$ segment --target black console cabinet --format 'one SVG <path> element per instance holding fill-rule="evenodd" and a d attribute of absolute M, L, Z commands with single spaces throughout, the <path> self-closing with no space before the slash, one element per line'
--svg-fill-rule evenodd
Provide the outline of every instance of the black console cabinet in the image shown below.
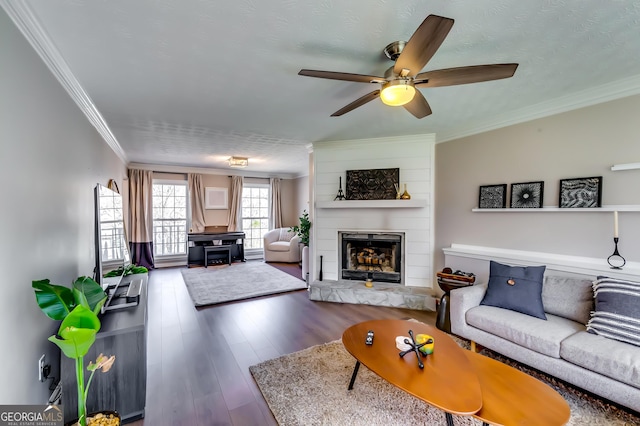
<path fill-rule="evenodd" d="M 102 410 L 115 410 L 120 414 L 123 422 L 129 422 L 144 417 L 146 394 L 146 346 L 147 290 L 148 274 L 137 274 L 124 277 L 120 286 L 125 286 L 133 280 L 142 279 L 143 283 L 138 306 L 109 311 L 100 316 L 101 328 L 96 337 L 96 341 L 85 358 L 85 381 L 91 373 L 86 370 L 89 361 L 95 361 L 100 352 L 106 356 L 115 355 L 115 363 L 107 373 L 97 371 L 90 386 L 87 401 L 87 413 Z M 77 418 L 77 394 L 75 368 L 75 361 L 61 354 L 61 377 L 63 394 L 62 399 L 65 421 L 69 421 Z"/>

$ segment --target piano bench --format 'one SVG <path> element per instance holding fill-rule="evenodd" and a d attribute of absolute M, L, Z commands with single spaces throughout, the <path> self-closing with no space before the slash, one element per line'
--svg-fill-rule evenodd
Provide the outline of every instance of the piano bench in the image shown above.
<path fill-rule="evenodd" d="M 204 246 L 204 263 L 205 269 L 208 265 L 208 257 L 209 253 L 227 253 L 227 261 L 230 266 L 231 264 L 231 245 L 220 245 L 216 246 Z"/>

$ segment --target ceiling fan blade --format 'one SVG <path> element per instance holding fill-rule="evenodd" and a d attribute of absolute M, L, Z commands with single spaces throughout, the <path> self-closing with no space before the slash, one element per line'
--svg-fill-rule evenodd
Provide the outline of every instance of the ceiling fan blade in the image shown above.
<path fill-rule="evenodd" d="M 415 77 L 415 85 L 418 87 L 437 87 L 448 86 L 472 83 L 508 78 L 513 76 L 519 64 L 512 63 L 510 64 L 499 64 L 470 66 L 453 68 L 430 71 L 419 74 Z M 425 80 L 424 82 L 419 80 Z"/>
<path fill-rule="evenodd" d="M 403 49 L 394 66 L 394 73 L 401 74 L 404 68 L 409 70 L 408 76 L 412 77 L 419 73 L 436 52 L 446 37 L 453 26 L 454 20 L 436 15 L 429 15 L 418 28 L 411 37 Z"/>
<path fill-rule="evenodd" d="M 313 70 L 303 69 L 299 71 L 298 75 L 320 78 L 339 80 L 355 82 L 372 83 L 382 83 L 386 81 L 383 77 L 371 76 L 367 75 L 346 73 L 329 71 Z"/>
<path fill-rule="evenodd" d="M 420 91 L 416 90 L 414 97 L 410 102 L 404 105 L 405 109 L 417 118 L 420 119 L 432 114 L 432 111 L 426 99 Z"/>
<path fill-rule="evenodd" d="M 332 114 L 331 113 L 331 117 L 335 117 L 340 116 L 353 110 L 354 109 L 359 107 L 379 97 L 380 90 L 376 90 L 363 96 Z"/>

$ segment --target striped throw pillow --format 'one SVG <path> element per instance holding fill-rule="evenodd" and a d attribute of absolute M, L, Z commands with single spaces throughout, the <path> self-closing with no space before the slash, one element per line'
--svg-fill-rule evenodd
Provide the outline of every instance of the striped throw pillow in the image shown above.
<path fill-rule="evenodd" d="M 599 277 L 593 284 L 595 300 L 595 308 L 587 325 L 587 331 L 605 337 L 640 346 L 640 283 L 625 280 L 603 277 Z"/>

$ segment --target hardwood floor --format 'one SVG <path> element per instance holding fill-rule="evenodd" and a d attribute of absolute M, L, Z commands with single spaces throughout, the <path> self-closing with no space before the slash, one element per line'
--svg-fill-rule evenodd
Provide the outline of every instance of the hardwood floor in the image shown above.
<path fill-rule="evenodd" d="M 351 325 L 365 320 L 390 318 L 399 319 L 414 318 L 430 324 L 435 324 L 435 312 L 419 311 L 382 307 L 309 301 L 306 290 L 195 309 L 187 292 L 179 268 L 157 269 L 150 273 L 148 289 L 147 393 L 145 418 L 129 424 L 138 426 L 217 425 L 277 425 L 249 372 L 249 366 L 315 345 L 341 338 L 342 332 Z"/>

